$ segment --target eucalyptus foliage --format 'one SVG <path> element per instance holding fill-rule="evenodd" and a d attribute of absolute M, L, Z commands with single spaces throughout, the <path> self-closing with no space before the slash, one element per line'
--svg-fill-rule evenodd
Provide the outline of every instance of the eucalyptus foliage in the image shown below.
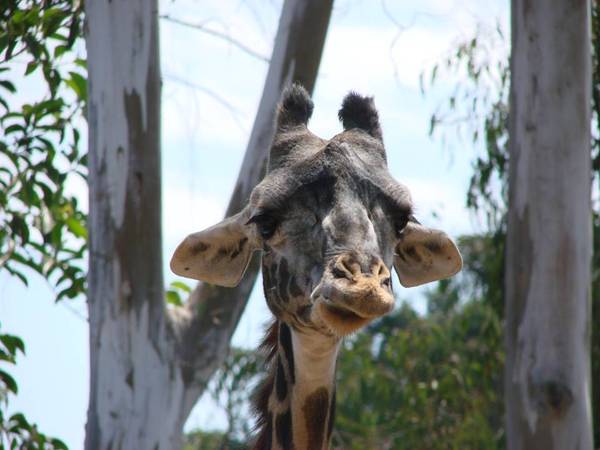
<path fill-rule="evenodd" d="M 4 368 L 0 369 L 0 450 L 8 449 L 31 450 L 67 450 L 65 443 L 58 439 L 49 437 L 39 431 L 36 425 L 28 421 L 22 413 L 6 414 L 9 397 L 18 393 L 18 385 L 15 379 L 5 369 L 9 365 L 15 365 L 18 352 L 25 354 L 25 345 L 19 337 L 13 335 L 0 332 L 0 363 Z"/>
<path fill-rule="evenodd" d="M 69 192 L 69 185 L 76 176 L 86 180 L 86 156 L 81 147 L 81 131 L 86 99 L 86 65 L 82 55 L 83 5 L 78 0 L 49 0 L 43 1 L 5 0 L 0 3 L 0 268 L 28 284 L 27 267 L 46 278 L 56 290 L 58 298 L 73 297 L 85 291 L 85 272 L 82 267 L 86 248 L 87 233 L 84 212 L 76 197 Z M 39 86 L 44 87 L 37 93 Z"/>
<path fill-rule="evenodd" d="M 75 176 L 85 180 L 86 174 L 85 154 L 80 146 L 87 89 L 85 60 L 80 56 L 82 50 L 83 5 L 75 0 L 0 0 L 0 269 L 28 284 L 28 277 L 32 270 L 48 280 L 56 292 L 56 298 L 73 297 L 85 291 L 85 272 L 82 268 L 87 238 L 85 214 L 74 195 L 69 194 L 68 185 Z M 68 448 L 62 441 L 45 435 L 21 413 L 6 414 L 10 397 L 18 392 L 18 383 L 6 369 L 0 371 L 0 449 L 50 450 Z M 9 334 L 0 334 L 0 361 L 4 365 L 15 364 L 17 353 L 25 351 L 24 343 L 19 337 Z"/>

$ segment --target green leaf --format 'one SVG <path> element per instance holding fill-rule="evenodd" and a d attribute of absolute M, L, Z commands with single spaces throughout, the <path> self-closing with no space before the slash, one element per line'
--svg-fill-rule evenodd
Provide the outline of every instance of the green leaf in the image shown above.
<path fill-rule="evenodd" d="M 167 303 L 177 306 L 182 306 L 183 304 L 182 300 L 178 292 L 174 290 L 167 290 L 166 293 L 166 299 Z"/>
<path fill-rule="evenodd" d="M 6 135 L 18 132 L 23 132 L 23 134 L 26 130 L 26 129 L 23 125 L 19 124 L 14 124 L 5 128 L 4 133 Z"/>
<path fill-rule="evenodd" d="M 23 341 L 18 337 L 13 335 L 7 334 L 2 334 L 0 337 L 0 341 L 8 351 L 11 355 L 15 356 L 18 349 L 21 353 L 25 354 L 25 349 Z"/>
<path fill-rule="evenodd" d="M 87 101 L 87 79 L 80 74 L 76 72 L 69 72 L 70 76 L 70 79 L 66 79 L 65 83 L 72 89 L 79 99 L 85 102 Z"/>
<path fill-rule="evenodd" d="M 190 286 L 185 283 L 181 281 L 173 281 L 170 285 L 170 287 L 174 289 L 178 289 L 184 291 L 184 292 L 189 294 L 192 290 L 191 286 Z"/>
<path fill-rule="evenodd" d="M 67 12 L 55 7 L 51 7 L 46 9 L 42 17 L 42 30 L 45 37 L 50 37 L 56 39 L 55 36 L 57 32 L 61 27 L 63 21 L 67 18 L 68 12 Z"/>
<path fill-rule="evenodd" d="M 48 37 L 62 42 L 68 43 L 68 37 L 63 34 L 55 32 L 55 33 L 50 34 Z"/>
<path fill-rule="evenodd" d="M 11 16 L 11 21 L 13 25 L 17 25 L 21 23 L 25 20 L 27 15 L 27 11 L 25 10 L 18 10 Z"/>
<path fill-rule="evenodd" d="M 52 438 L 50 441 L 51 445 L 55 448 L 53 449 L 62 450 L 68 450 L 68 448 L 66 444 L 62 441 L 61 440 L 56 438 Z"/>
<path fill-rule="evenodd" d="M 71 285 L 69 287 L 62 290 L 57 294 L 56 301 L 57 302 L 63 298 L 66 297 L 71 299 L 76 297 L 79 292 Z"/>
<path fill-rule="evenodd" d="M 4 361 L 11 364 L 15 364 L 15 360 L 14 356 L 10 354 L 4 350 L 0 349 L 0 361 Z"/>
<path fill-rule="evenodd" d="M 1 86 L 7 90 L 12 93 L 16 93 L 16 88 L 13 83 L 7 80 L 0 80 L 0 86 Z"/>
<path fill-rule="evenodd" d="M 76 236 L 87 240 L 88 235 L 87 230 L 83 223 L 74 217 L 69 217 L 66 221 L 67 226 L 70 231 Z"/>
<path fill-rule="evenodd" d="M 29 74 L 36 70 L 39 65 L 38 61 L 30 61 L 27 65 L 24 76 L 30 75 Z"/>
<path fill-rule="evenodd" d="M 70 49 L 65 45 L 59 45 L 55 47 L 54 52 L 54 58 L 58 59 L 59 58 Z"/>
<path fill-rule="evenodd" d="M 0 382 L 4 383 L 4 384 L 8 390 L 16 394 L 18 393 L 18 387 L 16 382 L 13 377 L 6 372 L 2 370 L 0 370 Z"/>
<path fill-rule="evenodd" d="M 12 266 L 7 263 L 5 263 L 3 267 L 6 270 L 12 275 L 15 276 L 21 280 L 25 286 L 28 286 L 28 281 L 24 274 L 17 270 L 12 268 Z"/>
<path fill-rule="evenodd" d="M 56 99 L 53 99 L 40 102 L 35 105 L 36 113 L 41 113 L 42 115 L 54 113 L 59 113 L 64 105 L 64 101 L 61 97 Z"/>
<path fill-rule="evenodd" d="M 438 68 L 439 68 L 437 64 L 433 67 L 430 78 L 430 84 L 434 84 L 437 76 Z"/>
<path fill-rule="evenodd" d="M 16 427 L 26 430 L 30 430 L 31 426 L 25 417 L 22 413 L 16 413 L 11 416 L 9 420 L 9 423 L 14 423 Z"/>
<path fill-rule="evenodd" d="M 10 223 L 11 227 L 13 233 L 21 238 L 22 242 L 24 243 L 28 242 L 29 238 L 29 228 L 24 218 L 20 215 L 14 214 L 12 219 Z"/>

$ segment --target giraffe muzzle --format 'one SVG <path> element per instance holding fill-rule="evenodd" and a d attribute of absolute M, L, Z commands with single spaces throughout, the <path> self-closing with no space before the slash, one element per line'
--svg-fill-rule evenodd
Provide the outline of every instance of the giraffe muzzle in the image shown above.
<path fill-rule="evenodd" d="M 350 254 L 346 254 L 337 257 L 326 269 L 320 282 L 313 292 L 311 296 L 315 306 L 314 310 L 320 317 L 333 331 L 343 335 L 353 332 L 375 319 L 391 311 L 394 305 L 394 299 L 391 289 L 390 272 L 380 258 L 371 258 L 368 265 L 361 265 L 356 257 Z"/>

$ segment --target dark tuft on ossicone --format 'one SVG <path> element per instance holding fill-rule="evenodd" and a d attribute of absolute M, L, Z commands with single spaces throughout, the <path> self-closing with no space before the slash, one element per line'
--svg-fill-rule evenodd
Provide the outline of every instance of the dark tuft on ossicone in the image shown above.
<path fill-rule="evenodd" d="M 314 105 L 307 90 L 301 84 L 295 83 L 285 89 L 278 107 L 277 114 L 277 124 L 279 128 L 287 128 L 308 123 L 313 111 Z"/>
<path fill-rule="evenodd" d="M 341 108 L 338 113 L 339 120 L 341 121 L 345 130 L 356 128 L 362 129 L 375 138 L 382 140 L 382 133 L 379 121 L 378 113 L 372 97 L 364 97 L 355 92 L 350 92 L 344 99 Z"/>

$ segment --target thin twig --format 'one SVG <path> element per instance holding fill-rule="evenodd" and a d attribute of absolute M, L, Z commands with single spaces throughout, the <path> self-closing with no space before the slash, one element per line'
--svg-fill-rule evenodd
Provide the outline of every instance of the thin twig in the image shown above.
<path fill-rule="evenodd" d="M 269 58 L 261 54 L 250 48 L 238 40 L 223 32 L 206 27 L 204 24 L 195 24 L 172 17 L 169 15 L 161 15 L 160 18 L 179 25 L 201 31 L 213 36 L 224 40 L 251 56 L 255 58 L 268 63 L 270 61 Z"/>
<path fill-rule="evenodd" d="M 83 321 L 88 322 L 89 322 L 89 320 L 87 316 L 76 309 L 69 304 L 68 301 L 61 301 L 59 304 L 66 308 L 67 311 L 71 312 L 74 316 Z"/>
<path fill-rule="evenodd" d="M 398 67 L 396 60 L 394 57 L 394 51 L 399 39 L 403 33 L 414 26 L 420 17 L 428 17 L 430 18 L 441 17 L 442 15 L 419 11 L 413 14 L 408 24 L 405 25 L 399 22 L 389 8 L 385 0 L 381 0 L 381 7 L 384 14 L 395 26 L 397 30 L 389 48 L 390 57 L 393 68 L 393 75 L 397 84 L 400 85 L 400 81 Z"/>
<path fill-rule="evenodd" d="M 400 80 L 397 62 L 394 56 L 394 51 L 397 43 L 402 34 L 409 28 L 413 26 L 416 20 L 414 15 L 411 21 L 408 25 L 404 25 L 398 22 L 387 6 L 385 0 L 381 0 L 381 6 L 385 16 L 394 24 L 397 29 L 396 33 L 390 44 L 389 50 L 390 58 L 392 63 L 393 69 L 393 75 L 394 79 L 398 85 L 401 85 Z"/>
<path fill-rule="evenodd" d="M 261 17 L 258 13 L 255 8 L 250 5 L 248 0 L 239 0 L 238 6 L 236 7 L 236 11 L 242 4 L 249 11 L 261 32 L 264 37 L 271 41 L 273 37 L 270 33 Z"/>
<path fill-rule="evenodd" d="M 215 92 L 205 87 L 174 75 L 164 74 L 164 78 L 192 89 L 197 90 L 209 96 L 220 104 L 230 112 L 234 120 L 242 131 L 247 131 L 240 119 L 243 113 L 232 104 Z"/>

